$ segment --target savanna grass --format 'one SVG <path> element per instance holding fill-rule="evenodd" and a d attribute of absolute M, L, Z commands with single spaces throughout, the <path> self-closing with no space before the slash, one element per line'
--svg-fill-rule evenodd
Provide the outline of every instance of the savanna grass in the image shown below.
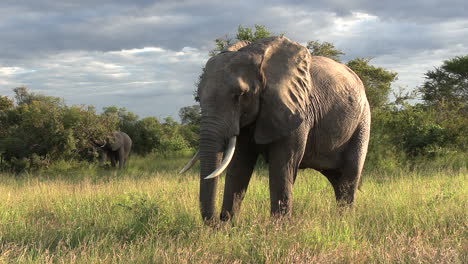
<path fill-rule="evenodd" d="M 256 170 L 248 190 L 240 215 L 230 223 L 221 223 L 216 227 L 207 227 L 200 219 L 198 207 L 198 177 L 195 168 L 186 175 L 176 174 L 187 157 L 166 157 L 155 156 L 146 158 L 132 157 L 129 168 L 123 171 L 104 170 L 95 165 L 76 165 L 63 170 L 57 169 L 19 176 L 0 173 L 0 262 L 39 263 L 338 263 L 467 263 L 468 240 L 467 225 L 467 173 L 465 168 L 403 170 L 390 174 L 374 171 L 364 174 L 364 182 L 354 207 L 343 211 L 337 208 L 331 187 L 324 177 L 312 170 L 300 171 L 294 190 L 294 213 L 289 219 L 272 219 L 269 214 L 269 197 L 267 172 L 261 168 Z M 217 205 L 221 205 L 222 191 L 220 187 Z"/>

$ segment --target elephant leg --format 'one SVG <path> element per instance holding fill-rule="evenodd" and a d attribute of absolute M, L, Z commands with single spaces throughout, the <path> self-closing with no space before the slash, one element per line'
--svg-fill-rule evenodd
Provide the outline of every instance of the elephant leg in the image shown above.
<path fill-rule="evenodd" d="M 110 152 L 109 155 L 109 156 L 111 160 L 111 165 L 112 167 L 116 167 L 116 159 L 115 154 L 114 152 Z"/>
<path fill-rule="evenodd" d="M 119 169 L 123 169 L 125 164 L 124 165 L 125 160 L 124 149 L 122 148 L 120 148 L 117 153 L 118 158 L 119 162 Z"/>
<path fill-rule="evenodd" d="M 343 173 L 342 173 L 341 169 L 335 169 L 333 170 L 322 170 L 321 173 L 327 177 L 333 188 L 338 205 L 343 206 L 348 205 L 353 203 L 355 194 L 355 185 L 351 179 L 355 177 L 344 177 Z"/>
<path fill-rule="evenodd" d="M 341 206 L 347 206 L 351 205 L 354 201 L 360 174 L 356 170 L 349 167 L 344 168 L 349 171 L 345 173 L 340 170 L 326 170 L 322 172 L 328 179 L 332 185 L 338 205 Z"/>
<path fill-rule="evenodd" d="M 300 133 L 304 129 L 300 129 L 291 136 L 277 142 L 270 144 L 268 152 L 269 166 L 269 185 L 270 191 L 271 213 L 274 216 L 287 216 L 291 214 L 292 204 L 293 185 L 295 181 L 300 163 L 304 154 L 305 146 L 307 141 L 305 137 L 306 133 Z"/>
<path fill-rule="evenodd" d="M 232 219 L 239 211 L 247 190 L 250 179 L 257 160 L 258 154 L 254 144 L 251 140 L 251 135 L 241 131 L 236 146 L 236 150 L 230 165 L 227 170 L 223 201 L 221 216 L 221 220 L 226 221 Z"/>
<path fill-rule="evenodd" d="M 125 155 L 123 160 L 124 164 L 124 167 L 128 167 L 129 157 L 129 153 L 128 152 L 123 155 Z"/>
<path fill-rule="evenodd" d="M 350 141 L 344 155 L 344 162 L 342 168 L 334 170 L 321 171 L 326 176 L 333 186 L 337 202 L 341 206 L 352 205 L 355 199 L 356 191 L 360 182 L 361 173 L 363 168 L 366 155 L 369 135 L 369 126 L 368 122 L 364 122 L 359 125 L 356 131 Z"/>
<path fill-rule="evenodd" d="M 234 160 L 231 162 L 236 168 L 228 169 L 226 179 L 223 202 L 221 214 L 220 218 L 224 221 L 230 220 L 232 218 L 239 212 L 241 205 L 246 193 L 248 186 L 256 161 L 257 155 L 247 155 L 251 157 L 245 158 L 241 158 Z M 234 165 L 236 164 L 242 164 L 240 165 Z"/>

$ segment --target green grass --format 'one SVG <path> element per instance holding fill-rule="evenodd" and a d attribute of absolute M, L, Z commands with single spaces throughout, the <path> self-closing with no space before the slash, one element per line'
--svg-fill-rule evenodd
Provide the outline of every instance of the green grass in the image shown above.
<path fill-rule="evenodd" d="M 275 220 L 269 216 L 268 178 L 265 170 L 256 170 L 240 214 L 233 222 L 214 228 L 205 226 L 200 219 L 198 207 L 198 177 L 195 169 L 184 175 L 176 174 L 187 158 L 175 157 L 153 157 L 143 158 L 133 157 L 129 168 L 121 172 L 100 169 L 93 165 L 64 163 L 46 171 L 21 175 L 0 174 L 0 263 L 235 263 L 468 263 L 467 169 L 433 169 L 413 171 L 406 169 L 388 174 L 372 171 L 364 176 L 363 192 L 359 192 L 355 207 L 344 212 L 337 209 L 331 187 L 324 177 L 312 170 L 300 171 L 294 190 L 294 211 L 291 219 Z M 222 187 L 217 204 L 221 205 Z"/>

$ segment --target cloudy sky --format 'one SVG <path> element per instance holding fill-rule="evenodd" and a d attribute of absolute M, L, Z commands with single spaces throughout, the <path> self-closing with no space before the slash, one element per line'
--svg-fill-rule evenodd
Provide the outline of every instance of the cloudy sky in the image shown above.
<path fill-rule="evenodd" d="M 179 108 L 194 104 L 193 97 L 194 85 L 202 67 L 208 58 L 208 51 L 214 48 L 214 39 L 227 35 L 234 36 L 239 25 L 252 27 L 256 24 L 264 25 L 274 33 L 283 33 L 291 39 L 304 44 L 309 40 L 329 41 L 345 52 L 344 61 L 357 57 L 372 57 L 371 63 L 398 72 L 399 79 L 395 86 L 413 89 L 424 81 L 423 74 L 428 70 L 441 65 L 442 61 L 456 56 L 468 54 L 468 0 L 410 0 L 378 1 L 374 0 L 258 1 L 171 0 L 167 1 L 133 0 L 1 0 L 0 5 L 0 95 L 12 96 L 12 88 L 25 85 L 35 92 L 64 98 L 67 104 L 81 104 L 94 105 L 99 109 L 105 106 L 115 105 L 124 107 L 140 116 L 177 117 Z"/>

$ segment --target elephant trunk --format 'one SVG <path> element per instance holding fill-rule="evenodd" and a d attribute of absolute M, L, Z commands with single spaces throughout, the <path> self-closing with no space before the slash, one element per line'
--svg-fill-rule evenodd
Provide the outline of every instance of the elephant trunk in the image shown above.
<path fill-rule="evenodd" d="M 203 152 L 203 150 L 200 154 L 200 162 L 201 160 L 200 169 L 200 205 L 201 213 L 203 220 L 208 221 L 214 219 L 215 212 L 216 208 L 216 194 L 217 190 L 218 178 L 208 179 L 203 179 L 207 176 L 212 172 L 219 166 L 220 162 L 220 153 L 214 152 Z"/>
<path fill-rule="evenodd" d="M 214 121 L 202 120 L 201 126 L 199 155 L 200 161 L 200 197 L 199 195 L 201 214 L 204 221 L 210 221 L 214 219 L 216 204 L 216 195 L 218 180 L 218 178 L 208 179 L 203 179 L 212 173 L 220 165 L 224 141 L 218 125 Z"/>

